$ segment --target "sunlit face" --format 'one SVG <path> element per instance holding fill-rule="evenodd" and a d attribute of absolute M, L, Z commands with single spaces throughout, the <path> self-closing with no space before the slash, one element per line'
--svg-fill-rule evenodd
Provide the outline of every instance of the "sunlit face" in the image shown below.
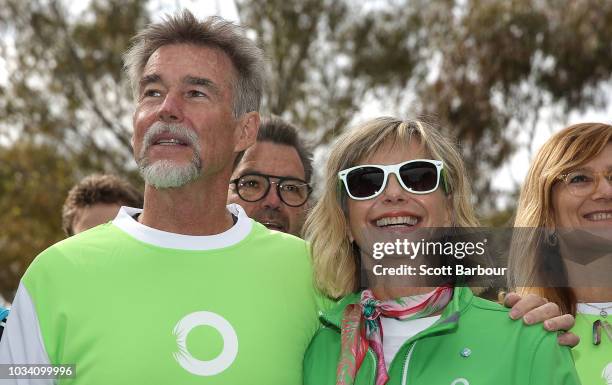
<path fill-rule="evenodd" d="M 592 193 L 584 196 L 575 196 L 570 192 L 568 187 L 563 182 L 559 182 L 554 185 L 552 190 L 552 194 L 555 222 L 558 227 L 567 228 L 591 228 L 595 227 L 602 228 L 606 227 L 612 229 L 612 184 L 599 175 L 596 182 L 597 186 Z M 590 171 L 595 173 L 599 173 L 612 170 L 612 142 L 609 142 L 601 153 L 583 165 L 576 170 Z M 575 182 L 577 183 L 581 180 L 576 178 Z"/>
<path fill-rule="evenodd" d="M 367 200 L 356 200 L 348 199 L 348 216 L 351 235 L 360 247 L 366 244 L 365 234 L 385 232 L 396 234 L 408 233 L 418 228 L 447 227 L 451 222 L 448 202 L 448 198 L 444 193 L 442 187 L 428 194 L 414 194 L 403 189 L 394 175 L 389 175 L 386 187 L 382 193 L 374 198 Z M 431 159 L 419 142 L 413 139 L 409 144 L 401 143 L 394 144 L 390 142 L 384 145 L 376 152 L 362 160 L 357 164 L 370 164 L 389 165 L 415 159 Z M 389 224 L 389 218 L 396 222 L 403 222 L 399 224 Z"/>
<path fill-rule="evenodd" d="M 135 156 L 142 172 L 147 166 L 151 178 L 148 184 L 158 187 L 179 187 L 203 175 L 212 175 L 231 166 L 235 154 L 248 146 L 238 140 L 238 123 L 233 115 L 232 89 L 235 73 L 234 66 L 226 54 L 217 49 L 186 44 L 174 44 L 160 47 L 150 57 L 144 69 L 140 83 L 138 104 L 133 118 L 134 132 L 132 140 Z M 177 173 L 184 176 L 177 177 Z"/>
<path fill-rule="evenodd" d="M 73 222 L 72 228 L 74 235 L 104 223 L 106 223 L 115 218 L 121 206 L 118 204 L 113 204 L 100 203 L 78 209 Z"/>
<path fill-rule="evenodd" d="M 297 150 L 292 146 L 264 141 L 259 142 L 248 148 L 232 176 L 232 180 L 253 173 L 305 180 L 305 171 Z M 289 233 L 295 235 L 299 235 L 303 224 L 307 203 L 299 207 L 291 207 L 282 202 L 277 192 L 276 185 L 271 185 L 270 192 L 262 199 L 255 202 L 248 202 L 240 198 L 235 190 L 235 186 L 230 186 L 228 197 L 228 203 L 237 203 L 244 208 L 247 215 L 271 229 Z"/>

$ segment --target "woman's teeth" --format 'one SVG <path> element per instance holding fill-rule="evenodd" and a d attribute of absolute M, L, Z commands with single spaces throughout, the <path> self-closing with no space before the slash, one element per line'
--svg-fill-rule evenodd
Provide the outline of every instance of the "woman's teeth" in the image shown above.
<path fill-rule="evenodd" d="M 597 221 L 608 220 L 612 219 L 612 212 L 598 212 L 600 213 L 595 213 L 586 215 L 585 218 L 592 221 Z"/>
<path fill-rule="evenodd" d="M 379 219 L 375 222 L 377 227 L 382 227 L 394 225 L 407 225 L 412 226 L 416 225 L 418 221 L 418 217 L 408 216 L 403 216 L 401 217 L 387 217 Z"/>

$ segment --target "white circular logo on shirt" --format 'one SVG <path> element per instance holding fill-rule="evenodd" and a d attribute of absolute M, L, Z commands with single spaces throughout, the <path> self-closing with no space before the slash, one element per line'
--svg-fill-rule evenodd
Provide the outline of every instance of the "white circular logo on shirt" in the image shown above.
<path fill-rule="evenodd" d="M 190 373 L 201 376 L 211 376 L 216 375 L 224 371 L 232 364 L 236 357 L 238 352 L 238 339 L 235 331 L 232 326 L 226 319 L 215 313 L 206 311 L 202 311 L 189 314 L 180 320 L 174 328 L 173 333 L 177 337 L 178 353 L 173 353 L 174 357 L 181 366 Z M 219 332 L 223 339 L 223 350 L 216 358 L 206 361 L 199 360 L 193 357 L 187 349 L 186 343 L 187 337 L 192 329 L 199 326 L 210 326 Z"/>
<path fill-rule="evenodd" d="M 610 362 L 603 370 L 601 376 L 602 374 L 602 378 L 606 381 L 606 384 L 611 385 L 612 385 L 612 362 Z"/>
<path fill-rule="evenodd" d="M 467 379 L 463 378 L 457 378 L 450 384 L 453 385 L 469 385 L 469 381 Z"/>

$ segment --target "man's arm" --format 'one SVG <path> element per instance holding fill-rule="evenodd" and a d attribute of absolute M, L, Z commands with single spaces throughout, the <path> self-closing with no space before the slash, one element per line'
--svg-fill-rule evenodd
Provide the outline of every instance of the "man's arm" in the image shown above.
<path fill-rule="evenodd" d="M 505 297 L 503 305 L 512 309 L 509 313 L 510 317 L 515 320 L 521 318 L 525 324 L 531 325 L 543 322 L 544 328 L 551 332 L 566 331 L 572 328 L 575 323 L 575 318 L 570 314 L 562 315 L 558 305 L 534 294 L 529 294 L 522 298 L 518 293 L 508 293 Z M 570 332 L 565 332 L 558 335 L 558 341 L 560 345 L 574 347 L 579 343 L 580 339 L 578 336 Z"/>
<path fill-rule="evenodd" d="M 20 283 L 0 344 L 0 364 L 36 364 L 49 365 L 50 361 L 44 345 L 35 308 L 30 296 L 25 286 Z M 20 385 L 32 384 L 43 385 L 51 385 L 56 382 L 51 379 L 43 380 L 39 379 L 35 380 L 14 380 L 0 379 L 0 384 L 5 385 L 11 384 Z"/>

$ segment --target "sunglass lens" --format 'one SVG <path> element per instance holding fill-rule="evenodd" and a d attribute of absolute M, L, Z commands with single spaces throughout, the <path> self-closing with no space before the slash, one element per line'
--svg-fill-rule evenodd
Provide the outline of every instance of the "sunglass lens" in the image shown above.
<path fill-rule="evenodd" d="M 433 190 L 436 186 L 438 182 L 438 172 L 436 167 L 434 164 L 426 162 L 413 162 L 405 165 L 400 168 L 400 173 L 403 183 L 410 189 L 417 192 L 424 192 Z"/>
<path fill-rule="evenodd" d="M 382 187 L 384 179 L 384 170 L 374 167 L 362 167 L 357 169 L 350 171 L 346 177 L 348 189 L 351 195 L 357 198 L 366 198 L 372 196 L 378 192 Z"/>

